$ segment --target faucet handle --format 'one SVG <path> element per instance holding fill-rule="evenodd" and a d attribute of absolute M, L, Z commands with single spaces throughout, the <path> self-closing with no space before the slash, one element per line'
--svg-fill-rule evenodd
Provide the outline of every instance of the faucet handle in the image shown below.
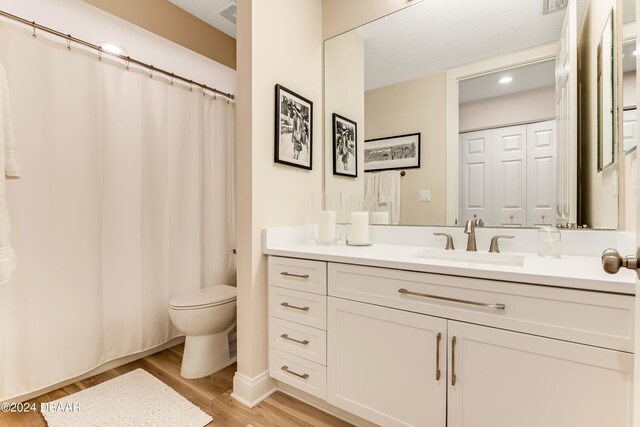
<path fill-rule="evenodd" d="M 446 233 L 433 233 L 434 236 L 446 236 L 447 238 L 447 240 L 445 250 L 453 250 L 455 249 L 452 236 L 450 234 Z"/>
<path fill-rule="evenodd" d="M 500 253 L 498 245 L 498 239 L 502 238 L 506 238 L 510 239 L 516 237 L 513 235 L 496 235 L 491 240 L 489 252 L 492 253 Z"/>

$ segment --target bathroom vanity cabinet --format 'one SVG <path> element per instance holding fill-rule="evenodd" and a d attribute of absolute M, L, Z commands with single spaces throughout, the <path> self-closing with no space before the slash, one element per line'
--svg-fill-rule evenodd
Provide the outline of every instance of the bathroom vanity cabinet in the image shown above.
<path fill-rule="evenodd" d="M 569 426 L 630 426 L 633 358 L 634 297 L 627 295 L 355 265 L 269 256 L 269 369 L 272 377 L 371 422 L 386 426 Z"/>

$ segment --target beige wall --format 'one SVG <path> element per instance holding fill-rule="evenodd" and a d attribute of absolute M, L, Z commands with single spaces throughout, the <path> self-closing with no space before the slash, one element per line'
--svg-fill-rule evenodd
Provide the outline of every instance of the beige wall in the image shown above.
<path fill-rule="evenodd" d="M 613 193 L 614 184 L 617 179 L 619 165 L 615 164 L 601 172 L 597 171 L 597 49 L 609 12 L 616 2 L 615 0 L 591 0 L 588 5 L 582 30 L 578 38 L 578 50 L 580 66 L 579 74 L 580 100 L 580 129 L 579 146 L 581 170 L 579 178 L 580 206 L 581 217 L 579 221 L 587 224 L 592 228 L 618 228 L 618 198 Z"/>
<path fill-rule="evenodd" d="M 342 192 L 345 200 L 352 195 L 362 196 L 364 192 L 364 134 L 365 124 L 364 109 L 364 44 L 362 38 L 353 30 L 325 42 L 325 113 L 324 117 L 325 139 L 325 192 Z M 353 178 L 333 175 L 333 141 L 332 118 L 333 112 L 357 122 L 357 137 L 358 149 L 357 156 L 358 178 Z"/>
<path fill-rule="evenodd" d="M 322 189 L 322 106 L 323 45 L 321 16 L 322 0 L 239 0 L 238 5 L 238 86 L 236 131 L 237 139 L 237 155 L 238 301 L 238 373 L 247 378 L 252 378 L 267 371 L 267 282 L 266 257 L 262 255 L 261 235 L 264 227 L 273 226 L 307 224 L 310 217 L 310 193 Z M 305 97 L 313 102 L 313 170 L 309 171 L 274 163 L 274 111 L 276 82 L 281 84 Z"/>
<path fill-rule="evenodd" d="M 190 49 L 231 68 L 236 68 L 236 41 L 231 37 L 185 11 L 167 0 L 84 0 L 84 1 L 143 28 Z"/>
<path fill-rule="evenodd" d="M 365 139 L 384 137 L 412 133 L 421 132 L 421 167 L 417 169 L 406 169 L 406 176 L 402 178 L 401 213 L 400 224 L 445 224 L 446 218 L 446 72 L 439 73 L 365 92 L 365 118 L 366 126 Z M 418 202 L 419 189 L 431 190 L 431 202 Z"/>
<path fill-rule="evenodd" d="M 423 0 L 323 0 L 323 35 L 325 40 L 350 30 L 386 15 L 414 4 L 418 3 Z"/>
<path fill-rule="evenodd" d="M 507 126 L 516 124 L 553 119 L 555 118 L 555 87 L 551 86 L 544 88 L 536 89 L 513 94 L 460 104 L 459 109 L 459 128 L 461 133 L 487 128 Z"/>

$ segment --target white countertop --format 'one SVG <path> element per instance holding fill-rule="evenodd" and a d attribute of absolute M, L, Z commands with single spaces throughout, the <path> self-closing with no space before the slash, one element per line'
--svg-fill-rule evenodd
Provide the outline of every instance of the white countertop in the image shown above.
<path fill-rule="evenodd" d="M 416 257 L 422 249 L 435 250 L 433 247 L 398 244 L 376 244 L 360 247 L 339 244 L 330 246 L 320 246 L 292 232 L 290 228 L 271 228 L 265 230 L 263 238 L 263 253 L 269 255 L 397 269 L 458 276 L 471 277 L 532 284 L 627 294 L 635 294 L 636 273 L 630 270 L 622 270 L 616 275 L 607 274 L 602 270 L 600 256 L 564 255 L 559 258 L 543 258 L 534 253 L 503 251 L 504 255 L 519 255 L 525 258 L 522 266 L 500 265 Z"/>

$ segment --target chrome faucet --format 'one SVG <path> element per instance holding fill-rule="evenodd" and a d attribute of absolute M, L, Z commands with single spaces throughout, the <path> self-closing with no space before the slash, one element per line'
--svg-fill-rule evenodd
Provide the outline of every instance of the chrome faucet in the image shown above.
<path fill-rule="evenodd" d="M 468 234 L 467 251 L 477 251 L 475 234 L 476 220 L 470 219 L 465 223 L 464 234 Z"/>

